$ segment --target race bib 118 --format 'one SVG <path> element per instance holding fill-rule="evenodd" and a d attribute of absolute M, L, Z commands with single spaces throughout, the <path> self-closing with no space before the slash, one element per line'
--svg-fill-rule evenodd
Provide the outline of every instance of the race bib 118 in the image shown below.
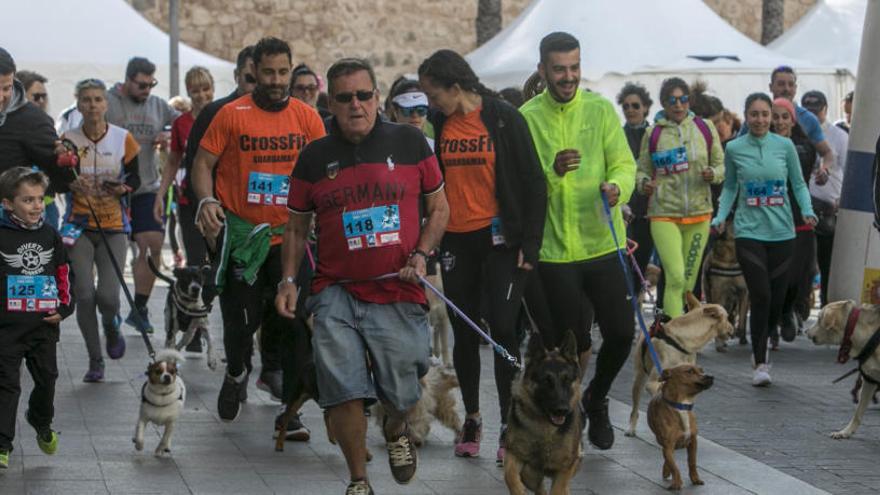
<path fill-rule="evenodd" d="M 350 251 L 401 244 L 399 210 L 398 205 L 394 204 L 351 211 L 343 213 L 343 229 Z"/>

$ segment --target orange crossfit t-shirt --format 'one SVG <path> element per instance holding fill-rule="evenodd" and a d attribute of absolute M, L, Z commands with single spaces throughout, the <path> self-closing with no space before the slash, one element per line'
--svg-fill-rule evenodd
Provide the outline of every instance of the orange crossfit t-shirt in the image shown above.
<path fill-rule="evenodd" d="M 450 215 L 446 231 L 459 233 L 475 231 L 487 227 L 498 214 L 498 206 L 495 194 L 495 173 L 496 157 L 494 144 L 480 117 L 481 107 L 466 114 L 457 113 L 448 118 L 442 130 L 439 146 L 446 182 L 446 194 L 450 210 Z"/>
<path fill-rule="evenodd" d="M 274 228 L 287 222 L 288 217 L 287 206 L 290 176 L 300 152 L 308 143 L 325 135 L 324 125 L 316 110 L 296 99 L 290 98 L 286 108 L 277 112 L 271 112 L 258 108 L 250 95 L 245 95 L 222 107 L 211 123 L 200 143 L 200 147 L 219 157 L 216 169 L 215 192 L 224 209 L 253 224 L 268 223 Z"/>

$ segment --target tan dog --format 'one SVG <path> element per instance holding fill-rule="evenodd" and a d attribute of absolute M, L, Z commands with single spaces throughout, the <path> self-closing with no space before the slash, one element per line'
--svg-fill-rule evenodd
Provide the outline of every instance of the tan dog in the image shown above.
<path fill-rule="evenodd" d="M 183 379 L 178 376 L 177 363 L 183 360 L 180 353 L 172 349 L 163 349 L 156 354 L 155 361 L 147 367 L 147 380 L 144 384 L 141 391 L 141 401 L 135 433 L 132 440 L 137 451 L 141 451 L 144 446 L 144 434 L 147 423 L 152 423 L 164 427 L 163 435 L 154 452 L 155 456 L 162 456 L 170 452 L 171 440 L 177 420 L 184 409 L 186 394 L 186 388 Z"/>
<path fill-rule="evenodd" d="M 748 289 L 740 266 L 737 260 L 732 221 L 728 221 L 723 233 L 716 240 L 704 263 L 704 284 L 707 302 L 722 305 L 728 313 L 729 320 L 736 330 L 735 334 L 739 339 L 740 344 L 747 344 L 746 333 L 747 317 L 749 306 Z M 716 351 L 726 352 L 726 340 L 716 339 Z"/>
<path fill-rule="evenodd" d="M 689 291 L 687 295 L 689 311 L 685 314 L 671 320 L 663 325 L 664 336 L 655 336 L 651 340 L 664 369 L 683 364 L 696 364 L 697 352 L 714 339 L 728 339 L 732 334 L 733 328 L 728 319 L 728 314 L 722 306 L 715 304 L 702 305 Z M 640 335 L 636 348 L 637 355 L 634 360 L 634 380 L 632 390 L 632 407 L 629 428 L 625 433 L 626 436 L 635 436 L 635 430 L 639 415 L 639 402 L 643 387 L 648 389 L 652 396 L 656 394 L 660 386 L 660 379 L 644 341 L 644 337 Z"/>
<path fill-rule="evenodd" d="M 406 420 L 410 430 L 411 438 L 415 446 L 421 447 L 429 434 L 432 421 L 436 420 L 454 432 L 457 438 L 461 435 L 462 422 L 456 409 L 456 400 L 451 391 L 460 385 L 454 371 L 440 366 L 432 366 L 424 377 L 420 381 L 422 392 L 421 397 L 414 407 L 407 413 Z M 385 419 L 385 411 L 381 402 L 377 402 L 372 408 L 372 414 L 376 420 L 376 424 L 382 427 Z"/>
<path fill-rule="evenodd" d="M 525 495 L 527 488 L 537 494 L 546 494 L 543 482 L 545 476 L 552 479 L 551 495 L 561 495 L 570 493 L 569 485 L 579 466 L 582 454 L 581 439 L 584 426 L 580 406 L 580 373 L 574 333 L 569 330 L 560 348 L 551 350 L 545 348 L 540 334 L 536 332 L 531 335 L 525 360 L 525 368 L 512 385 L 512 398 L 508 418 L 504 464 L 505 481 L 511 494 Z"/>
<path fill-rule="evenodd" d="M 649 404 L 647 413 L 649 426 L 662 449 L 664 461 L 662 475 L 664 480 L 672 476 L 672 480 L 669 490 L 679 490 L 682 486 L 681 475 L 674 458 L 674 450 L 687 448 L 688 469 L 691 482 L 695 485 L 704 485 L 697 471 L 697 443 L 698 431 L 693 406 L 696 395 L 712 386 L 714 380 L 712 376 L 704 374 L 702 369 L 692 364 L 683 364 L 676 367 L 664 369 L 661 379 L 662 386 L 659 394 L 653 398 Z"/>
<path fill-rule="evenodd" d="M 869 343 L 876 332 L 880 332 L 880 305 L 858 305 L 852 301 L 838 301 L 826 305 L 820 312 L 816 324 L 807 332 L 807 336 L 817 345 L 839 345 L 843 347 L 840 358 L 857 358 Z M 831 434 L 831 438 L 840 439 L 850 438 L 859 427 L 862 417 L 878 387 L 876 382 L 880 380 L 880 347 L 876 347 L 873 352 L 863 357 L 858 364 L 862 377 L 868 377 L 863 382 L 854 416 L 845 428 Z M 848 342 L 850 346 L 847 353 L 845 347 Z M 857 308 L 859 313 L 853 313 Z"/>
<path fill-rule="evenodd" d="M 450 353 L 449 339 L 449 335 L 451 331 L 451 324 L 448 315 L 446 304 L 431 290 L 426 288 L 425 291 L 429 307 L 428 318 L 429 324 L 431 328 L 433 341 L 432 351 L 432 355 L 440 359 L 443 365 L 447 367 L 452 367 L 452 361 Z M 443 292 L 442 278 L 439 274 L 440 270 L 439 265 L 437 271 L 438 275 L 429 275 L 425 277 L 434 287 Z"/>

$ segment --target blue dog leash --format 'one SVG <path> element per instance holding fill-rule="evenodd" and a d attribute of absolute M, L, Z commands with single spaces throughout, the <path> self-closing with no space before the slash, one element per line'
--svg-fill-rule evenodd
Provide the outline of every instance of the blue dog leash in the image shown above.
<path fill-rule="evenodd" d="M 601 194 L 605 214 L 607 219 L 609 228 L 611 232 L 620 264 L 623 270 L 626 283 L 633 309 L 636 315 L 648 349 L 653 362 L 659 374 L 662 375 L 663 370 L 658 356 L 651 341 L 650 335 L 647 329 L 642 313 L 639 309 L 632 278 L 625 261 L 623 255 L 613 223 L 613 220 L 607 196 L 603 190 Z"/>
<path fill-rule="evenodd" d="M 485 339 L 496 353 L 513 366 L 518 369 L 522 369 L 522 364 L 518 362 L 517 358 L 495 341 L 439 290 L 435 287 L 422 276 L 419 276 L 420 283 L 433 292 L 475 331 L 484 339 Z M 368 280 L 372 281 L 385 280 L 398 277 L 398 273 L 388 273 Z M 336 283 L 350 283 L 356 281 L 349 279 L 339 281 Z"/>

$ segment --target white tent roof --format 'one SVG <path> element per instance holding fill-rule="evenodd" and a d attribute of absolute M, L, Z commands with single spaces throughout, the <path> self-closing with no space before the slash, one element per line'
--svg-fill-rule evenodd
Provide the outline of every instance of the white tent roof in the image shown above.
<path fill-rule="evenodd" d="M 767 46 L 783 55 L 795 55 L 808 60 L 815 64 L 848 69 L 854 76 L 857 71 L 867 4 L 867 0 L 820 0 L 802 20 Z"/>
<path fill-rule="evenodd" d="M 535 0 L 515 21 L 491 40 L 467 56 L 476 73 L 490 86 L 521 85 L 535 69 L 539 58 L 538 49 L 540 40 L 551 31 L 566 31 L 578 38 L 582 48 L 582 77 L 589 81 L 597 81 L 608 74 L 631 74 L 644 70 L 687 71 L 736 69 L 741 70 L 768 69 L 784 63 L 804 68 L 807 63 L 792 57 L 781 56 L 756 43 L 732 27 L 700 0 L 619 0 L 612 2 L 604 0 L 582 0 L 575 2 L 564 0 Z M 694 57 L 713 59 L 707 62 Z"/>
<path fill-rule="evenodd" d="M 4 2 L 3 15 L 5 20 L 1 45 L 12 54 L 19 70 L 27 69 L 39 72 L 47 77 L 52 111 L 56 113 L 71 103 L 73 88 L 77 81 L 90 77 L 102 78 L 108 85 L 124 79 L 126 62 L 133 56 L 144 56 L 157 65 L 156 77 L 160 83 L 153 93 L 166 98 L 169 88 L 169 36 L 145 19 L 123 0 L 31 0 L 27 2 Z M 234 86 L 233 75 L 234 64 L 200 51 L 181 43 L 179 49 L 181 83 L 180 87 L 183 92 L 182 78 L 188 68 L 194 65 L 202 65 L 210 70 L 215 80 L 215 94 L 220 97 L 231 91 Z M 45 13 L 34 18 L 35 13 Z"/>

